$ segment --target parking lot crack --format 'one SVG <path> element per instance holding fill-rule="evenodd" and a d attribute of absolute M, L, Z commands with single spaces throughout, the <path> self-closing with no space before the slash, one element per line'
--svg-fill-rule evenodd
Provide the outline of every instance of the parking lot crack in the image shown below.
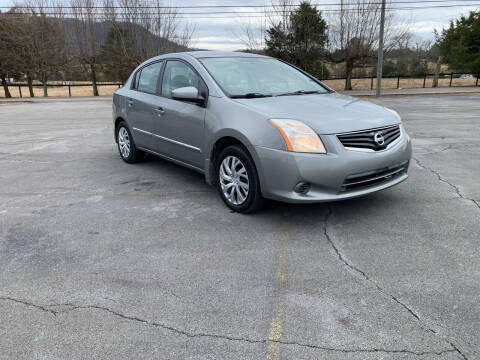
<path fill-rule="evenodd" d="M 126 320 L 133 321 L 146 325 L 154 327 L 162 328 L 171 332 L 191 338 L 204 337 L 211 338 L 215 338 L 227 340 L 232 341 L 240 341 L 252 343 L 266 343 L 266 340 L 258 340 L 241 337 L 233 337 L 225 335 L 221 335 L 209 333 L 197 333 L 191 332 L 157 322 L 145 319 L 135 316 L 125 314 L 111 309 L 103 306 L 95 305 L 76 305 L 69 303 L 61 304 L 58 305 L 70 306 L 70 308 L 66 310 L 58 312 L 66 313 L 75 310 L 88 309 L 92 309 L 96 310 L 105 311 L 115 316 Z"/>
<path fill-rule="evenodd" d="M 57 311 L 50 309 L 47 307 L 40 305 L 24 300 L 11 297 L 7 296 L 0 296 L 0 300 L 13 302 L 16 303 L 21 304 L 37 309 L 55 316 L 57 315 Z"/>
<path fill-rule="evenodd" d="M 337 348 L 296 342 L 282 341 L 278 342 L 284 345 L 292 345 L 327 351 L 337 352 L 344 353 L 376 353 L 399 354 L 407 354 L 420 356 L 429 355 L 444 355 L 444 354 L 456 352 L 456 348 L 444 349 L 437 351 L 417 351 L 405 349 L 396 349 L 374 348 Z"/>
<path fill-rule="evenodd" d="M 135 316 L 125 314 L 107 307 L 96 305 L 78 305 L 71 303 L 58 303 L 47 305 L 39 305 L 29 301 L 6 296 L 0 296 L 0 300 L 12 302 L 24 305 L 50 314 L 56 316 L 81 309 L 105 311 L 114 316 L 121 318 L 125 320 L 137 322 L 144 325 L 163 329 L 190 338 L 210 338 L 223 340 L 244 342 L 252 344 L 258 344 L 277 343 L 283 345 L 289 345 L 325 351 L 344 353 L 375 353 L 398 354 L 407 354 L 419 356 L 428 355 L 441 355 L 453 352 L 461 353 L 453 344 L 451 349 L 444 349 L 437 351 L 419 351 L 404 349 L 366 348 L 339 348 L 327 346 L 304 343 L 294 341 L 267 339 L 256 339 L 215 334 L 213 333 L 197 333 L 191 332 L 157 322 L 148 320 Z M 66 307 L 66 309 L 60 310 L 54 310 L 49 307 Z M 467 357 L 463 356 L 464 360 Z"/>
<path fill-rule="evenodd" d="M 328 227 L 330 218 L 333 213 L 331 206 L 328 206 L 328 211 L 326 217 L 324 221 L 324 233 L 325 237 L 330 244 L 336 254 L 338 258 L 344 265 L 370 283 L 379 291 L 385 295 L 389 297 L 398 304 L 402 306 L 407 312 L 415 318 L 420 321 L 419 316 L 410 308 L 393 295 L 388 293 L 375 281 L 370 278 L 367 273 L 362 270 L 350 262 L 340 250 L 336 244 L 333 240 L 328 231 Z"/>
<path fill-rule="evenodd" d="M 432 155 L 436 154 L 449 150 L 453 148 L 451 144 L 441 149 L 436 151 L 426 152 L 425 153 L 421 153 L 422 156 L 427 155 Z"/>
<path fill-rule="evenodd" d="M 428 171 L 436 176 L 438 180 L 448 185 L 454 190 L 458 197 L 462 198 L 462 199 L 470 201 L 474 204 L 480 209 L 480 203 L 477 199 L 470 198 L 464 195 L 458 186 L 452 183 L 443 177 L 439 172 L 432 169 L 423 164 L 420 160 L 414 157 L 412 157 L 418 166 L 427 171 Z"/>
<path fill-rule="evenodd" d="M 342 252 L 332 238 L 328 231 L 329 222 L 333 213 L 333 211 L 330 205 L 328 205 L 328 210 L 324 222 L 324 235 L 334 251 L 339 261 L 340 261 L 348 268 L 363 279 L 371 284 L 381 293 L 392 300 L 399 305 L 418 321 L 420 325 L 424 330 L 436 335 L 439 335 L 437 331 L 426 324 L 414 310 L 405 303 L 403 302 L 397 297 L 387 291 L 374 280 L 364 271 L 350 262 Z M 443 337 L 444 340 L 451 346 L 452 350 L 458 353 L 463 359 L 467 360 L 467 358 L 453 342 Z"/>

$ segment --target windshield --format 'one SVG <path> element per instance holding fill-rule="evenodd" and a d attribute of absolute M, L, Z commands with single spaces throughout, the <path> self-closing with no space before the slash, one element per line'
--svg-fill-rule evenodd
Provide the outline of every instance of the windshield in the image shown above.
<path fill-rule="evenodd" d="M 325 93 L 329 91 L 316 81 L 289 65 L 278 60 L 270 58 L 250 57 L 227 57 L 217 58 L 202 58 L 200 60 L 215 80 L 228 95 L 232 97 L 256 97 L 286 95 L 299 95 L 307 93 Z"/>

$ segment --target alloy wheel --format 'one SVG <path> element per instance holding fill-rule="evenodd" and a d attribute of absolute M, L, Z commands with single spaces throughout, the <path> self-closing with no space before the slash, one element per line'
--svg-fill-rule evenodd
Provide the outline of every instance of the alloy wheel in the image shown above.
<path fill-rule="evenodd" d="M 249 192 L 249 181 L 247 171 L 243 163 L 235 156 L 228 156 L 223 159 L 220 168 L 219 175 L 219 179 L 222 191 L 227 200 L 234 205 L 240 205 L 244 203 L 248 196 Z"/>
<path fill-rule="evenodd" d="M 120 151 L 122 155 L 122 157 L 126 159 L 129 157 L 130 153 L 130 149 L 131 145 L 129 135 L 127 129 L 123 127 L 121 127 L 118 133 L 118 140 Z"/>

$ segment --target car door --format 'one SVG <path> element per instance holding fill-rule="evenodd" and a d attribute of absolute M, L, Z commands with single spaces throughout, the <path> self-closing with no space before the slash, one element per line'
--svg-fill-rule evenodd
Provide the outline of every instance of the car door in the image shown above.
<path fill-rule="evenodd" d="M 165 65 L 161 85 L 162 112 L 156 120 L 154 130 L 155 135 L 158 139 L 157 144 L 157 152 L 190 165 L 203 169 L 204 165 L 204 158 L 202 151 L 204 144 L 204 123 L 206 111 L 205 107 L 191 102 L 172 99 L 171 94 L 172 90 L 182 87 L 192 86 L 197 88 L 202 95 L 206 98 L 208 97 L 208 90 L 205 84 L 197 72 L 190 65 L 183 61 L 179 60 L 168 60 Z"/>
<path fill-rule="evenodd" d="M 155 123 L 158 116 L 158 109 L 160 105 L 160 99 L 158 91 L 159 87 L 159 81 L 163 64 L 163 60 L 146 65 L 136 72 L 132 87 L 126 99 L 127 105 L 127 116 L 129 124 L 133 133 L 134 140 L 137 146 L 143 148 L 156 151 L 156 141 L 153 134 Z"/>

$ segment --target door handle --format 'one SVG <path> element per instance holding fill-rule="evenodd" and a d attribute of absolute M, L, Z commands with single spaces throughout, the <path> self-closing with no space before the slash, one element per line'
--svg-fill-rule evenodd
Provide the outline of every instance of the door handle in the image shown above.
<path fill-rule="evenodd" d="M 155 111 L 157 112 L 158 116 L 162 116 L 165 112 L 165 111 L 162 107 L 158 107 Z"/>
<path fill-rule="evenodd" d="M 126 101 L 128 105 L 130 108 L 133 104 L 133 100 L 129 98 L 128 97 Z"/>

